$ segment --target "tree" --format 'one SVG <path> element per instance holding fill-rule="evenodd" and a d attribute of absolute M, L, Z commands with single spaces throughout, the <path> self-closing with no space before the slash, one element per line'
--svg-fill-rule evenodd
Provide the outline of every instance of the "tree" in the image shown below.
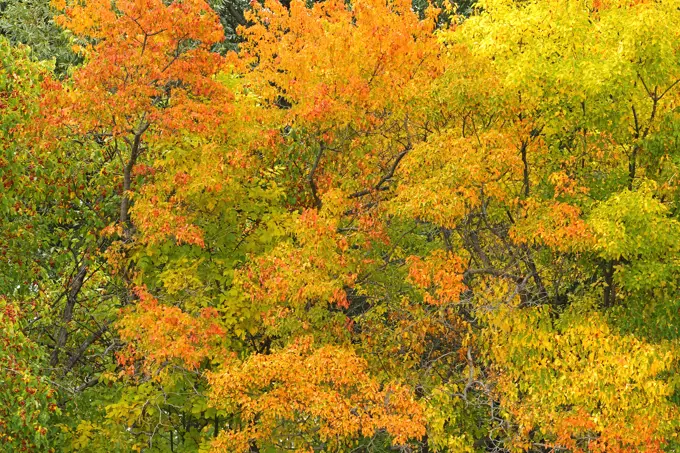
<path fill-rule="evenodd" d="M 408 1 L 255 2 L 242 17 L 220 2 L 223 22 L 238 29 L 238 48 L 225 54 L 218 17 L 203 0 L 87 0 L 58 3 L 64 15 L 56 20 L 74 35 L 85 63 L 59 82 L 22 50 L 4 46 L 3 101 L 20 108 L 2 114 L 6 196 L 2 223 L 8 283 L 1 283 L 12 304 L 30 315 L 2 322 L 23 333 L 3 351 L 40 383 L 38 403 L 43 404 L 53 384 L 61 406 L 59 448 L 123 451 L 236 451 L 573 452 L 675 451 L 678 433 L 678 254 L 677 111 L 680 75 L 677 59 L 679 2 L 485 0 L 459 15 L 452 6 L 416 8 Z M 24 343 L 44 352 L 22 357 Z M 53 430 L 55 414 L 46 414 L 45 429 Z M 22 397 L 10 396 L 8 406 L 14 410 Z"/>
<path fill-rule="evenodd" d="M 13 1 L 3 0 L 0 4 L 0 33 L 14 44 L 23 44 L 31 47 L 31 57 L 40 60 L 53 61 L 55 65 L 55 74 L 64 76 L 69 68 L 80 63 L 81 59 L 71 49 L 71 40 L 65 31 L 56 25 L 53 18 L 54 12 L 48 0 L 19 0 Z"/>

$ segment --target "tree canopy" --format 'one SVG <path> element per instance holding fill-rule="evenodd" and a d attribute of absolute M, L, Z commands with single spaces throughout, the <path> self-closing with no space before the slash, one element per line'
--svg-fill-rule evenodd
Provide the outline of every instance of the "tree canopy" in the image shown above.
<path fill-rule="evenodd" d="M 244 452 L 659 453 L 680 450 L 680 28 L 680 0 L 480 0 L 473 4 L 400 0 L 253 0 L 0 0 L 0 452 Z"/>

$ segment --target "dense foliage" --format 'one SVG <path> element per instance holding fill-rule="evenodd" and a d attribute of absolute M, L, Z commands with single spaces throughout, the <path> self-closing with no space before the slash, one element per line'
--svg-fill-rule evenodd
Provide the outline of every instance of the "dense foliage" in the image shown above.
<path fill-rule="evenodd" d="M 481 0 L 475 4 L 400 0 L 319 1 L 145 0 L 0 0 L 0 452 L 483 452 L 660 453 L 680 450 L 680 27 L 680 0 Z"/>

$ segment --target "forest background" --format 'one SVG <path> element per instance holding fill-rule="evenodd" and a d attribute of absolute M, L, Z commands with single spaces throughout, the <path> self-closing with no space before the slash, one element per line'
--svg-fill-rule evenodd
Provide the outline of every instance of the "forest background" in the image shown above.
<path fill-rule="evenodd" d="M 481 0 L 475 4 L 397 0 L 257 0 L 0 0 L 0 452 L 491 452 L 654 453 L 680 450 L 680 297 L 680 0 Z"/>

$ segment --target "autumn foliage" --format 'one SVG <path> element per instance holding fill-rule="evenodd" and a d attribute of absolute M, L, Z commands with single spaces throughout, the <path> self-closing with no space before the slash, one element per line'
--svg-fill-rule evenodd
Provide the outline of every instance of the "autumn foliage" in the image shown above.
<path fill-rule="evenodd" d="M 40 14 L 51 14 L 49 34 L 29 33 L 38 0 L 18 0 L 17 6 L 0 8 L 0 42 L 0 305 L 0 451 L 221 452 L 476 452 L 663 453 L 680 449 L 680 209 L 680 63 L 680 1 L 481 0 L 473 2 L 387 0 L 327 1 L 149 0 L 55 0 L 41 5 Z M 58 36 L 44 48 L 61 46 L 56 63 L 20 44 L 23 35 L 35 46 L 39 36 Z M 9 16 L 22 19 L 15 30 L 6 25 Z"/>

